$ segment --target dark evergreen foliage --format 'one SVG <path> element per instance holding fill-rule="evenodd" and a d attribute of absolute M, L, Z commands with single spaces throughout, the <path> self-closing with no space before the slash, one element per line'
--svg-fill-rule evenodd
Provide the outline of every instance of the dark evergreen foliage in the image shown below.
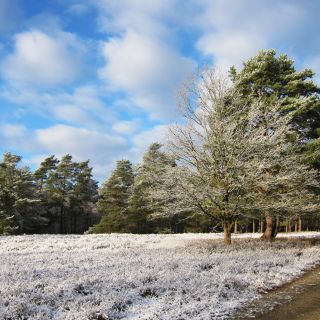
<path fill-rule="evenodd" d="M 93 233 L 128 232 L 130 232 L 130 225 L 128 220 L 129 214 L 129 200 L 134 180 L 132 165 L 130 161 L 126 160 L 119 160 L 117 164 L 116 168 L 108 180 L 104 183 L 99 192 L 98 211 L 103 215 L 100 223 L 90 228 L 89 232 Z"/>
<path fill-rule="evenodd" d="M 37 170 L 32 174 L 28 168 L 24 167 L 20 168 L 19 164 L 22 158 L 6 152 L 0 165 L 0 234 L 39 233 L 83 233 L 94 223 L 99 219 L 95 206 L 97 199 L 97 184 L 92 178 L 91 169 L 88 165 L 88 161 L 77 163 L 72 161 L 72 157 L 69 155 L 64 156 L 60 161 L 53 156 L 47 158 L 42 162 Z"/>

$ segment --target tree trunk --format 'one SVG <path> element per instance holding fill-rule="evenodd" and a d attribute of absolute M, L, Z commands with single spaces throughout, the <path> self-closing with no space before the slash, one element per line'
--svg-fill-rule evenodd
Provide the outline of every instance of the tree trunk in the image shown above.
<path fill-rule="evenodd" d="M 276 236 L 278 229 L 279 220 L 277 216 L 276 222 L 275 220 L 271 215 L 267 215 L 266 218 L 266 228 L 264 233 L 261 238 L 262 240 L 271 242 L 272 241 L 273 241 Z"/>
<path fill-rule="evenodd" d="M 231 232 L 232 224 L 228 223 L 230 222 L 225 221 L 223 227 L 224 225 L 224 242 L 226 245 L 230 245 L 231 243 Z"/>
<path fill-rule="evenodd" d="M 268 241 L 272 241 L 272 230 L 273 220 L 271 216 L 267 216 L 266 219 L 266 229 L 262 237 L 264 240 Z"/>
<path fill-rule="evenodd" d="M 63 225 L 64 207 L 65 206 L 61 205 L 60 210 L 60 234 L 63 234 L 63 229 L 64 231 Z"/>
<path fill-rule="evenodd" d="M 276 228 L 274 232 L 275 232 L 275 236 L 277 234 L 279 229 L 280 223 L 280 219 L 279 215 L 276 215 L 276 223 L 275 228 Z"/>
<path fill-rule="evenodd" d="M 238 226 L 237 219 L 234 224 L 234 233 L 237 234 L 238 232 Z"/>
<path fill-rule="evenodd" d="M 292 231 L 291 220 L 289 217 L 288 222 L 288 232 L 291 232 Z"/>
<path fill-rule="evenodd" d="M 302 232 L 302 220 L 299 216 L 298 223 L 298 232 Z"/>
<path fill-rule="evenodd" d="M 255 233 L 255 221 L 253 218 L 252 227 L 252 233 Z"/>
<path fill-rule="evenodd" d="M 263 233 L 264 227 L 263 223 L 263 219 L 260 219 L 259 222 L 260 223 L 259 230 L 260 233 Z"/>
<path fill-rule="evenodd" d="M 295 232 L 298 232 L 298 221 L 295 221 Z"/>

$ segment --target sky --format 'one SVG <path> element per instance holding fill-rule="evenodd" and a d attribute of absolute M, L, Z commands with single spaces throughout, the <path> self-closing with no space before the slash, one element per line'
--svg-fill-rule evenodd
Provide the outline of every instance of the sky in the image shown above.
<path fill-rule="evenodd" d="M 77 162 L 89 159 L 96 179 L 102 181 L 111 173 L 118 159 L 128 159 L 135 163 L 141 161 L 142 155 L 152 142 L 163 141 L 168 126 L 180 119 L 177 103 L 178 90 L 186 79 L 207 65 L 227 71 L 232 64 L 241 69 L 241 63 L 262 49 L 275 49 L 279 53 L 284 53 L 295 60 L 295 65 L 298 70 L 308 67 L 316 72 L 315 81 L 320 83 L 320 1 L 314 0 L 117 0 L 0 0 L 0 153 L 11 152 L 23 156 L 23 164 L 35 169 L 45 157 L 53 154 L 59 157 L 69 152 Z"/>

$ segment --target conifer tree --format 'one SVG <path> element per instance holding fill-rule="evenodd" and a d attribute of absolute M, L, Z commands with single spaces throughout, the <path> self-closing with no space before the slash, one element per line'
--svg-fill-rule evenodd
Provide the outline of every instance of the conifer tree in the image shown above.
<path fill-rule="evenodd" d="M 75 165 L 72 161 L 72 156 L 68 154 L 61 158 L 54 171 L 52 171 L 48 179 L 48 185 L 47 190 L 57 210 L 58 219 L 59 223 L 59 231 L 61 234 L 66 232 L 66 218 L 69 212 L 73 195 L 74 183 L 74 173 Z"/>
<path fill-rule="evenodd" d="M 98 199 L 97 185 L 96 181 L 92 179 L 92 168 L 89 167 L 89 161 L 83 161 L 85 162 L 75 163 L 75 178 L 74 191 L 73 198 L 72 209 L 70 217 L 71 222 L 70 226 L 72 232 L 83 232 L 87 230 L 94 220 L 95 217 L 92 216 L 96 214 L 96 203 Z"/>
<path fill-rule="evenodd" d="M 161 229 L 161 224 L 167 225 L 168 221 L 159 220 L 156 222 L 152 222 L 151 216 L 156 214 L 160 209 L 161 204 L 154 202 L 150 196 L 150 191 L 157 186 L 157 182 L 167 169 L 169 165 L 174 167 L 175 163 L 162 149 L 162 144 L 158 143 L 152 143 L 144 155 L 142 164 L 138 165 L 135 176 L 132 194 L 130 198 L 130 219 L 134 232 L 141 233 L 145 233 L 153 231 L 157 231 L 152 227 L 156 225 Z"/>
<path fill-rule="evenodd" d="M 319 98 L 320 88 L 311 80 L 314 75 L 313 70 L 307 69 L 297 72 L 294 66 L 294 61 L 283 54 L 277 56 L 275 50 L 263 50 L 243 64 L 243 68 L 238 72 L 233 66 L 230 70 L 230 75 L 234 85 L 242 97 L 244 102 L 248 103 L 257 97 L 263 98 L 266 104 L 273 105 L 275 102 L 281 104 L 282 114 L 291 113 L 291 120 L 290 125 L 292 129 L 290 139 L 295 139 L 297 143 L 295 148 L 298 153 L 302 153 L 306 162 L 310 164 L 315 168 L 320 169 L 320 155 L 319 150 L 320 138 L 320 100 Z M 275 234 L 277 228 L 276 221 L 274 218 L 272 228 Z M 301 216 L 302 212 L 290 212 L 294 216 Z M 269 220 L 273 214 L 268 213 L 267 217 Z"/>
<path fill-rule="evenodd" d="M 97 184 L 92 178 L 92 168 L 89 167 L 89 161 L 79 162 L 72 162 L 72 155 L 65 155 L 60 161 L 53 156 L 47 158 L 41 163 L 39 168 L 35 171 L 34 176 L 37 188 L 37 192 L 42 204 L 42 209 L 45 213 L 49 221 L 49 228 L 47 232 L 59 233 L 81 233 L 87 230 L 90 225 L 95 222 L 96 212 L 95 204 L 97 200 Z"/>
<path fill-rule="evenodd" d="M 9 234 L 13 233 L 18 230 L 18 223 L 16 214 L 15 205 L 16 198 L 14 192 L 15 187 L 14 182 L 16 179 L 17 167 L 16 169 L 17 163 L 21 161 L 21 157 L 7 153 L 3 155 L 3 160 L 0 164 L 0 234 Z"/>
<path fill-rule="evenodd" d="M 248 102 L 257 97 L 263 98 L 268 104 L 281 103 L 283 112 L 292 112 L 292 119 L 291 123 L 298 134 L 297 136 L 302 144 L 318 144 L 320 128 L 320 97 L 319 99 L 320 88 L 311 80 L 315 73 L 310 69 L 305 69 L 299 72 L 294 68 L 294 61 L 284 54 L 277 56 L 275 50 L 263 50 L 243 64 L 243 68 L 238 72 L 234 66 L 230 70 L 230 76 L 236 88 L 244 100 Z M 314 157 L 314 161 L 317 161 L 318 154 Z M 309 154 L 310 159 L 311 161 L 311 154 Z"/>
<path fill-rule="evenodd" d="M 99 233 L 122 232 L 129 232 L 128 220 L 129 206 L 129 199 L 132 191 L 132 187 L 134 180 L 134 176 L 131 162 L 127 160 L 117 161 L 116 169 L 115 169 L 108 180 L 104 183 L 99 191 L 98 210 L 103 216 L 102 217 L 100 223 L 90 228 L 89 233 Z"/>
<path fill-rule="evenodd" d="M 10 153 L 4 153 L 3 160 L 0 164 L 0 233 L 4 233 L 8 234 L 13 233 L 24 233 L 38 232 L 40 227 L 42 227 L 47 221 L 41 214 L 41 210 L 39 210 L 39 201 L 35 195 L 35 187 L 30 170 L 26 167 L 19 168 L 18 166 L 21 160 L 21 157 Z"/>
<path fill-rule="evenodd" d="M 43 214 L 48 220 L 48 226 L 42 231 L 49 232 L 54 232 L 54 223 L 56 219 L 56 215 L 55 208 L 56 202 L 53 198 L 49 190 L 53 190 L 53 187 L 49 188 L 50 178 L 56 169 L 57 165 L 59 161 L 53 154 L 52 156 L 45 158 L 40 164 L 38 169 L 36 169 L 33 175 L 36 187 L 36 191 L 37 195 L 41 202 L 41 206 L 40 210 L 42 210 Z"/>

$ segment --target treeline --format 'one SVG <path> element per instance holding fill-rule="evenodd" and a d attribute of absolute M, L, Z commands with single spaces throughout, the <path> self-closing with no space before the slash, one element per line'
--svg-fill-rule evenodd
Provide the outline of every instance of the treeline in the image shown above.
<path fill-rule="evenodd" d="M 102 233 L 117 232 L 140 233 L 166 233 L 224 231 L 225 243 L 231 243 L 231 232 L 262 232 L 265 240 L 271 241 L 279 231 L 317 230 L 320 226 L 320 195 L 319 180 L 320 158 L 320 88 L 312 81 L 313 73 L 309 68 L 299 72 L 294 69 L 294 62 L 285 55 L 277 56 L 275 50 L 267 50 L 248 60 L 240 71 L 231 67 L 228 79 L 208 68 L 181 90 L 181 103 L 184 119 L 181 123 L 171 127 L 168 142 L 165 147 L 158 143 L 152 144 L 144 155 L 141 163 L 134 166 L 127 160 L 119 160 L 112 174 L 99 188 L 93 179 L 88 162 L 73 162 L 70 154 L 58 159 L 53 156 L 45 159 L 33 174 L 28 168 L 19 168 L 20 157 L 7 153 L 0 165 L 0 233 Z"/>
<path fill-rule="evenodd" d="M 99 199 L 97 203 L 97 209 L 102 215 L 101 221 L 89 229 L 88 233 L 135 233 L 139 234 L 150 233 L 214 232 L 224 232 L 223 224 L 220 219 L 218 209 L 213 212 L 203 211 L 204 205 L 200 208 L 193 204 L 197 199 L 190 197 L 189 189 L 184 192 L 190 199 L 186 206 L 182 203 L 178 185 L 183 186 L 184 180 L 175 173 L 179 167 L 173 157 L 166 152 L 160 143 L 152 143 L 144 155 L 142 163 L 135 166 L 128 160 L 121 160 L 117 162 L 116 168 L 108 179 L 104 182 L 99 191 Z M 301 211 L 288 213 L 283 210 L 282 214 L 277 213 L 277 232 L 298 232 L 304 230 L 320 230 L 320 212 L 316 211 L 311 214 L 305 213 Z M 256 232 L 263 233 L 266 228 L 265 217 L 263 213 L 242 212 L 241 214 L 235 212 L 232 225 L 232 232 L 236 233 L 247 232 Z"/>
<path fill-rule="evenodd" d="M 98 191 L 97 182 L 92 179 L 92 168 L 89 167 L 88 161 L 82 162 L 74 162 L 70 155 L 63 156 L 60 160 L 53 156 L 47 158 L 42 162 L 37 170 L 33 173 L 26 167 L 20 167 L 21 157 L 10 153 L 5 153 L 2 162 L 0 162 L 0 234 L 45 233 L 83 233 L 93 224 L 98 222 L 100 217 L 96 210 L 96 202 L 98 198 Z"/>
<path fill-rule="evenodd" d="M 35 171 L 31 172 L 29 168 L 20 166 L 21 157 L 10 153 L 5 153 L 0 164 L 0 234 L 24 234 L 45 233 L 56 234 L 83 233 L 89 230 L 90 233 L 109 233 L 113 232 L 128 233 L 170 233 L 193 232 L 210 232 L 215 224 L 212 218 L 197 214 L 190 217 L 181 215 L 168 217 L 163 216 L 159 217 L 155 214 L 159 209 L 159 204 L 152 203 L 149 193 L 156 185 L 153 180 L 164 171 L 168 165 L 175 166 L 175 162 L 162 149 L 162 145 L 154 142 L 143 157 L 143 162 L 134 167 L 129 160 L 120 160 L 110 177 L 99 189 L 96 181 L 92 179 L 92 169 L 87 162 L 74 162 L 71 155 L 65 155 L 60 160 L 53 156 L 46 158 Z"/>
<path fill-rule="evenodd" d="M 117 166 L 110 177 L 101 187 L 99 191 L 99 199 L 97 203 L 98 211 L 103 215 L 100 223 L 90 228 L 89 233 L 121 232 L 145 234 L 146 233 L 170 233 L 193 232 L 207 232 L 211 231 L 214 224 L 213 218 L 195 212 L 192 216 L 186 214 L 158 215 L 161 210 L 162 203 L 157 202 L 152 199 L 151 194 L 153 190 L 158 188 L 157 180 L 166 171 L 168 167 L 175 167 L 176 163 L 171 157 L 162 150 L 162 145 L 158 143 L 153 143 L 144 155 L 142 163 L 134 167 L 129 160 L 121 160 L 117 162 Z"/>

